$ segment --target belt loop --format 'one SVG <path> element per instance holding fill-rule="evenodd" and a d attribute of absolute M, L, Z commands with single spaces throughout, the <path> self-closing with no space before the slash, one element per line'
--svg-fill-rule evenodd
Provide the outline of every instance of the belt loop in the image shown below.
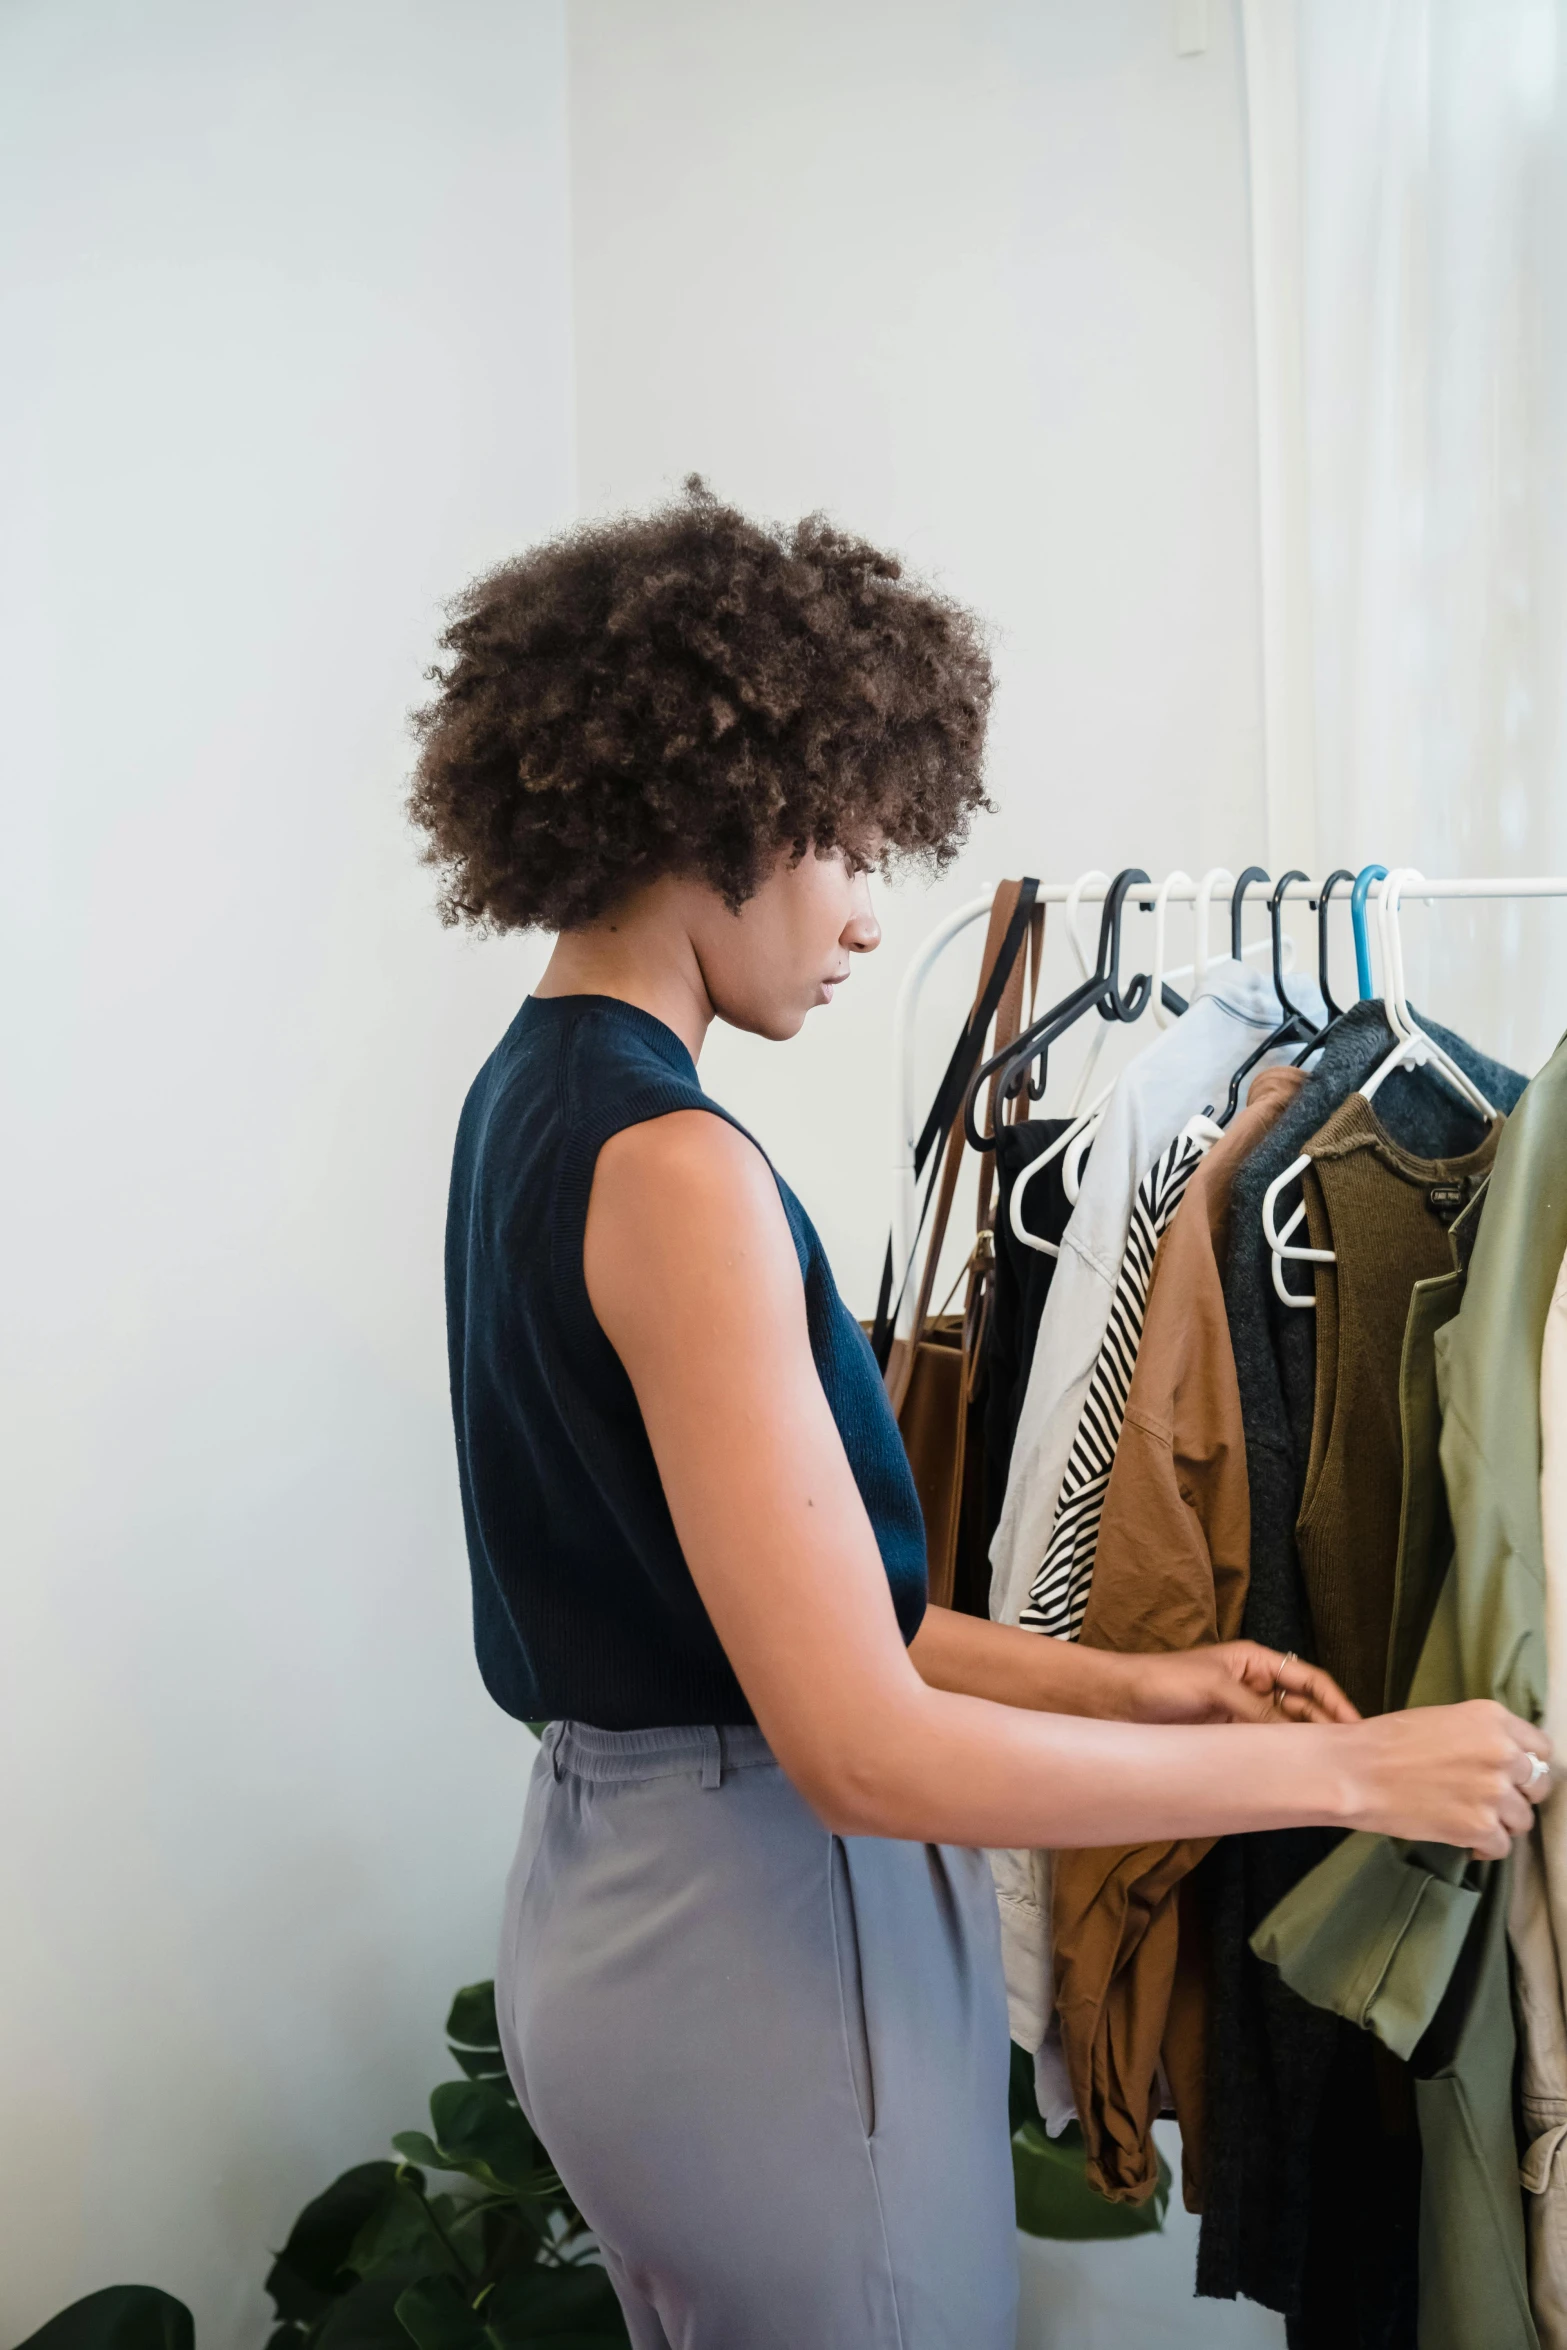
<path fill-rule="evenodd" d="M 555 1781 L 559 1783 L 564 1772 L 561 1751 L 566 1723 L 558 1720 L 547 1724 L 542 1743 L 549 1756 L 551 1770 Z"/>
<path fill-rule="evenodd" d="M 702 1751 L 700 1785 L 705 1789 L 715 1789 L 721 1787 L 723 1779 L 723 1752 L 720 1731 L 715 1727 L 703 1724 L 700 1728 Z"/>

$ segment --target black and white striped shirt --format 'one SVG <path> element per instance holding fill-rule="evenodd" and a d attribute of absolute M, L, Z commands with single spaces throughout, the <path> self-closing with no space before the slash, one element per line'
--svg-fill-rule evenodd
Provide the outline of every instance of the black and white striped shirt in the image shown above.
<path fill-rule="evenodd" d="M 1126 1246 L 1111 1301 L 1108 1320 L 1061 1485 L 1048 1546 L 1019 1619 L 1022 1626 L 1072 1640 L 1078 1637 L 1086 1610 L 1102 1513 L 1143 1327 L 1158 1241 L 1176 1212 L 1193 1172 L 1221 1131 L 1207 1115 L 1192 1118 L 1139 1182 L 1132 1206 Z"/>

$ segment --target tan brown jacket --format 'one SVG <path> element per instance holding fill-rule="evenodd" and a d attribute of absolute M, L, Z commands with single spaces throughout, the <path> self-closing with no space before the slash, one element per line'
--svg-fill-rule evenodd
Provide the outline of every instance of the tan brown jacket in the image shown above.
<path fill-rule="evenodd" d="M 1292 1101 L 1305 1076 L 1291 1067 L 1259 1071 L 1246 1105 L 1194 1173 L 1181 1206 L 1159 1245 L 1141 1339 L 1103 1514 L 1082 1641 L 1121 1653 L 1181 1650 L 1237 1637 L 1249 1572 L 1250 1511 L 1240 1399 L 1223 1298 L 1229 1192 L 1241 1163 Z M 1198 2209 L 1202 2126 L 1203 1994 L 1189 1930 L 1182 1935 L 1180 1888 L 1209 1845 L 1188 1840 L 1057 1853 L 1052 1902 L 1057 2007 L 1092 2183 L 1111 2199 L 1141 2201 L 1158 2178 L 1150 2128 L 1162 2105 L 1161 2067 L 1182 2129 L 1188 2205 Z"/>

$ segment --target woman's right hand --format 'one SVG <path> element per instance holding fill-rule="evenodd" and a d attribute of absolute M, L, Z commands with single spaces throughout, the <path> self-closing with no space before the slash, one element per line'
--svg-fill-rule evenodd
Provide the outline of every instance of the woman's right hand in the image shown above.
<path fill-rule="evenodd" d="M 1500 1859 L 1507 1855 L 1512 1837 L 1528 1832 L 1536 1805 L 1552 1789 L 1553 1774 L 1531 1774 L 1532 1757 L 1548 1762 L 1553 1748 L 1547 1735 L 1492 1700 L 1474 1700 L 1440 1707 L 1424 1707 L 1374 1718 L 1341 1733 L 1357 1742 L 1358 1787 L 1353 1826 L 1375 1832 L 1468 1848 L 1479 1859 Z"/>

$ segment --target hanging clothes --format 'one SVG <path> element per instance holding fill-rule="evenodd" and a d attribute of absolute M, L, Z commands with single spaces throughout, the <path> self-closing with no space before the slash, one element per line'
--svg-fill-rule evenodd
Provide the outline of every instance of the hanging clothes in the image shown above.
<path fill-rule="evenodd" d="M 1350 1837 L 1295 1889 L 1252 1937 L 1257 1955 L 1273 1962 L 1275 1925 L 1292 1952 L 1291 1979 L 1299 1993 L 1342 2015 L 1334 2071 L 1357 2059 L 1369 2080 L 1371 2059 L 1399 2068 L 1409 2097 L 1416 2095 L 1406 2058 L 1438 2065 L 1455 2038 L 1453 2014 L 1419 2046 L 1420 2026 L 1411 2019 L 1399 1968 L 1376 1965 L 1366 1971 L 1349 2010 L 1341 2010 L 1339 1966 L 1343 1953 L 1333 1931 L 1340 1890 L 1336 1870 L 1360 1871 L 1361 1897 L 1367 1892 L 1364 1862 L 1372 1858 L 1392 1913 L 1456 1961 L 1475 1925 L 1485 1879 L 1464 1853 L 1445 1847 L 1423 1847 L 1430 1876 L 1409 1867 L 1407 1850 L 1384 1840 Z M 1406 1488 L 1412 1502 L 1445 1491 L 1440 1466 L 1441 1416 L 1437 1340 L 1459 1310 L 1485 1198 L 1483 1190 L 1455 1221 L 1450 1237 L 1452 1263 L 1446 1274 L 1418 1283 L 1411 1301 L 1400 1373 Z M 1399 2283 L 1408 2314 L 1392 2341 L 1413 2345 L 1419 2332 L 1419 2209 L 1423 2190 L 1418 2129 L 1390 2150 L 1366 2124 L 1366 2114 L 1333 2106 L 1330 2084 L 1318 2128 L 1313 2207 L 1314 2253 L 1306 2274 L 1306 2308 L 1322 2298 L 1324 2280 L 1342 2279 L 1339 2243 L 1326 2232 L 1342 2215 L 1321 2187 L 1330 2164 L 1342 2164 L 1342 2144 L 1372 2140 L 1380 2166 L 1396 2181 L 1399 2221 L 1404 2222 L 1413 2172 L 1415 2222 L 1407 2243 L 1408 2274 Z M 1445 1508 L 1413 1506 L 1404 1516 L 1397 1569 L 1397 1614 L 1387 1689 L 1396 1702 L 1407 1702 L 1408 1688 L 1454 1552 L 1451 1520 Z M 1495 1903 L 1469 1947 L 1478 1952 L 1498 1930 L 1502 1909 Z M 1492 2046 L 1484 2054 L 1510 2076 L 1512 2049 Z M 1386 2192 L 1375 2197 L 1376 2218 L 1386 2215 Z M 1327 2337 L 1306 2330 L 1309 2342 Z"/>
<path fill-rule="evenodd" d="M 1127 1653 L 1188 1650 L 1238 1635 L 1249 1567 L 1250 1527 L 1241 1404 L 1222 1297 L 1231 1187 L 1238 1168 L 1299 1093 L 1305 1073 L 1277 1067 L 1258 1070 L 1243 1110 L 1191 1171 L 1184 1202 L 1159 1245 L 1120 1439 L 1107 1485 L 1095 1565 L 1080 1636 L 1085 1644 Z M 1200 1958 L 1183 1968 L 1181 1886 L 1209 1842 L 1188 1840 L 1056 1854 L 1052 1912 L 1057 2011 L 1092 2183 L 1111 2199 L 1142 2200 L 1159 2176 L 1151 2126 L 1161 2106 L 1161 2070 L 1180 2126 L 1188 2207 L 1200 2208 L 1204 2017 Z M 1195 1920 L 1186 1917 L 1183 1949 L 1190 1960 Z"/>
<path fill-rule="evenodd" d="M 1242 2293 L 1298 2320 L 1306 2305 L 1308 2268 L 1338 2258 L 1327 2215 L 1313 2228 L 1314 2135 L 1338 2057 L 1339 2024 L 1299 1996 L 1249 1949 L 1248 1935 L 1336 1841 L 1333 1831 L 1300 1828 L 1225 1840 L 1209 1855 L 1200 1872 L 1212 1981 L 1198 2291 L 1226 2299 Z M 1315 1398 L 1315 1316 L 1278 1302 L 1261 1221 L 1262 1195 L 1391 1048 L 1393 1040 L 1380 1004 L 1357 1004 L 1330 1034 L 1299 1096 L 1235 1177 L 1225 1304 L 1242 1403 L 1251 1517 L 1251 1562 L 1243 1631 L 1269 1647 L 1316 1656 L 1294 1531 L 1310 1458 Z M 1428 1076 L 1401 1071 L 1388 1078 L 1376 1096 L 1380 1124 L 1404 1150 L 1431 1159 L 1460 1155 L 1484 1139 L 1480 1122 Z M 1432 1023 L 1421 1023 L 1503 1111 L 1522 1092 L 1523 1080 Z"/>
<path fill-rule="evenodd" d="M 1228 957 L 1211 963 L 1185 1014 L 1123 1069 L 1104 1111 L 1045 1302 L 1015 1438 L 1002 1514 L 992 1546 L 992 1615 L 1015 1625 L 1047 1546 L 1061 1478 L 1110 1313 L 1138 1181 L 1193 1115 L 1224 1099 L 1234 1069 L 1270 1034 L 1280 1015 L 1270 980 Z M 1050 1953 L 1051 1857 L 1047 1851 L 1011 1849 L 992 1851 L 1013 2039 L 1035 2057 L 1039 2109 L 1053 2130 L 1071 2119 L 1074 2108 L 1054 2020 L 1054 1984 Z M 1304 982 L 1296 991 L 1317 1013 L 1321 998 Z"/>
<path fill-rule="evenodd" d="M 1538 2338 L 1529 2304 L 1513 2103 L 1514 2030 L 1507 1958 L 1508 1863 L 1476 1863 L 1449 1849 L 1353 1835 L 1263 1923 L 1258 1942 L 1297 1990 L 1363 2023 L 1414 2065 L 1423 2156 L 1420 2244 L 1421 2350 L 1532 2350 Z M 1546 1708 L 1546 1602 L 1541 1486 L 1541 1365 L 1551 1303 L 1567 1241 L 1567 1043 L 1526 1090 L 1500 1142 L 1461 1309 L 1434 1337 L 1443 1424 L 1439 1448 L 1453 1531 L 1452 1563 L 1442 1580 L 1410 1691 L 1411 1704 L 1440 1704 L 1485 1695 L 1538 1722 Z M 1524 2171 L 1554 2162 L 1555 2144 L 1526 2150 Z M 1521 2008 L 1551 1999 L 1549 1981 L 1523 1986 Z"/>
<path fill-rule="evenodd" d="M 1311 1246 L 1333 1250 L 1337 1262 L 1316 1268 L 1315 1388 L 1311 1448 L 1296 1529 L 1301 1567 L 1319 1662 L 1365 1715 L 1383 1710 L 1403 1484 L 1403 1450 L 1399 1414 L 1399 1370 L 1413 1285 L 1448 1269 L 1448 1228 L 1489 1173 L 1503 1122 L 1498 1118 L 1476 1150 L 1456 1158 L 1419 1159 L 1392 1141 L 1370 1100 L 1357 1090 L 1304 1147 L 1311 1163 L 1302 1176 Z"/>
<path fill-rule="evenodd" d="M 1567 1956 L 1567 1809 L 1558 1790 L 1541 1806 L 1531 1839 L 1515 1847 L 1515 1888 L 1509 1927 L 1517 1953 L 1525 2060 L 1520 2095 L 1530 2146 L 1523 2173 L 1532 2308 L 1544 2350 L 1567 2350 L 1567 2054 L 1560 2042 L 1562 2007 L 1561 1961 Z M 1544 1724 L 1560 1756 L 1567 1756 L 1567 1260 L 1564 1256 L 1546 1319 L 1541 1362 L 1541 1501 L 1547 1691 Z M 1557 1959 L 1557 1994 L 1552 2004 L 1550 1959 Z"/>
<path fill-rule="evenodd" d="M 1105 1329 L 1124 1252 L 1136 1184 L 1193 1114 L 1223 1102 L 1233 1071 L 1276 1025 L 1280 1007 L 1266 975 L 1227 957 L 1210 963 L 1183 1017 L 1156 1037 L 1123 1069 L 1104 1112 L 1045 1305 L 1019 1418 L 1002 1514 L 992 1546 L 992 1613 L 996 1620 L 1016 1624 L 1049 1542 L 1062 1478 Z M 1320 998 L 1309 984 L 1300 982 L 1297 991 L 1314 1017 L 1320 1016 Z"/>
<path fill-rule="evenodd" d="M 1567 2350 L 1567 2030 L 1561 1969 L 1548 1892 L 1539 1822 L 1513 1849 L 1508 1920 L 1520 2049 L 1517 2091 L 1526 2149 L 1520 2168 L 1526 2240 L 1529 2302 L 1542 2350 Z"/>
<path fill-rule="evenodd" d="M 1139 1180 L 1106 1327 L 1063 1478 L 1051 1540 L 1019 1619 L 1024 1627 L 1067 1639 L 1077 1639 L 1087 1604 L 1102 1511 L 1124 1419 L 1128 1392 L 1139 1350 L 1157 1250 L 1207 1150 L 1223 1130 L 1199 1112 Z"/>
<path fill-rule="evenodd" d="M 1296 1540 L 1320 1657 L 1367 1715 L 1383 1710 L 1390 1676 L 1395 1583 L 1412 1615 L 1428 1621 L 1434 1591 L 1429 1543 L 1439 1524 L 1433 1512 L 1412 1524 L 1409 1546 L 1400 1552 L 1401 1499 L 1440 1491 L 1433 1350 L 1429 1377 L 1421 1347 L 1454 1312 L 1502 1122 L 1497 1119 L 1474 1152 L 1441 1160 L 1419 1159 L 1394 1143 L 1364 1095 L 1356 1092 L 1304 1147 L 1312 1162 L 1303 1175 L 1312 1245 L 1335 1250 L 1335 1262 L 1315 1270 L 1316 1385 L 1311 1447 Z M 1343 2023 L 1323 2085 L 1312 2164 L 1312 2242 L 1294 2334 L 1309 2345 L 1357 2338 L 1413 2348 L 1418 2334 L 1421 2155 L 1414 2086 L 1402 2058 Z"/>

